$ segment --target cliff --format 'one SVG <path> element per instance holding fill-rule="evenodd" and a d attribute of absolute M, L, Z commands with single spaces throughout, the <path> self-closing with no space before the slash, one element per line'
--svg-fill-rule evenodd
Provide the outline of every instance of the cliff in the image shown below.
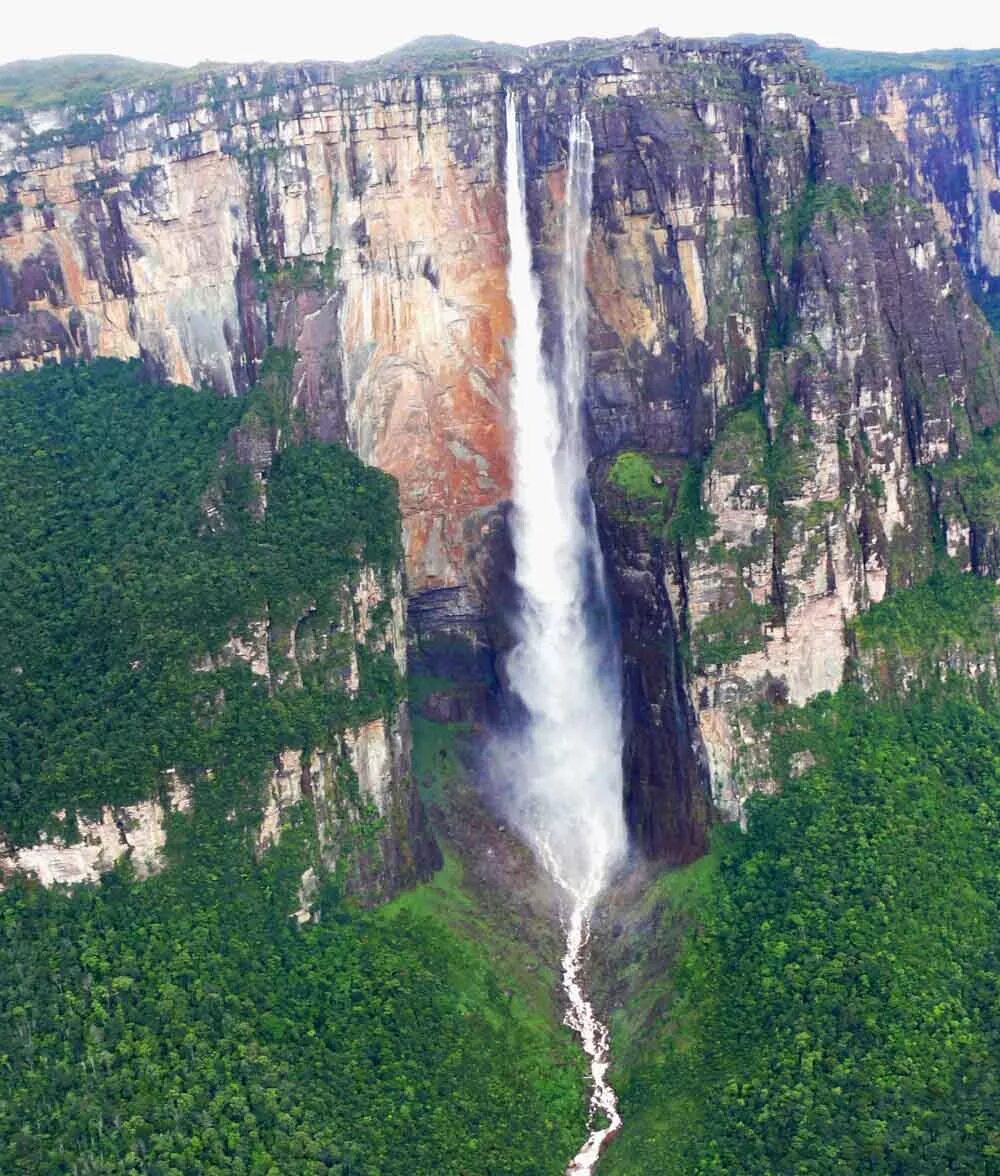
<path fill-rule="evenodd" d="M 894 77 L 869 79 L 859 86 L 863 109 L 887 125 L 904 149 L 911 180 L 932 209 L 937 225 L 953 244 L 976 297 L 996 329 L 1000 330 L 1000 63 L 984 63 L 945 70 L 908 72 Z"/>
<path fill-rule="evenodd" d="M 29 873 L 43 884 L 91 882 L 126 860 L 139 879 L 198 854 L 265 858 L 276 844 L 303 875 L 299 914 L 307 918 L 312 897 L 328 876 L 367 902 L 388 897 L 429 872 L 440 861 L 412 780 L 404 596 L 397 496 L 392 481 L 338 446 L 309 443 L 286 448 L 253 467 L 239 461 L 260 429 L 256 398 L 238 404 L 180 387 L 150 387 L 137 366 L 102 360 L 90 365 L 66 365 L 1 379 L 0 417 L 7 442 L 0 475 L 6 542 L 0 561 L 4 582 L 0 652 L 0 742 L 5 748 L 0 788 L 0 873 Z"/>
<path fill-rule="evenodd" d="M 615 59 L 618 70 L 528 92 L 541 276 L 557 306 L 549 274 L 560 195 L 563 130 L 573 103 L 583 101 L 593 124 L 597 162 L 592 250 L 589 403 L 596 498 L 621 613 L 626 674 L 628 808 L 641 845 L 679 861 L 701 851 L 707 781 L 715 808 L 738 817 L 748 790 L 769 786 L 754 716 L 760 704 L 797 704 L 842 682 L 850 653 L 846 623 L 887 593 L 926 577 L 934 564 L 938 533 L 964 565 L 991 572 L 992 530 L 949 484 L 950 471 L 966 463 L 1000 413 L 1000 350 L 967 292 L 965 276 L 911 176 L 911 160 L 886 127 L 863 113 L 853 90 L 830 83 L 789 46 L 676 48 L 649 44 Z"/>
<path fill-rule="evenodd" d="M 503 90 L 518 91 L 527 157 L 529 209 L 551 353 L 559 348 L 557 269 L 569 112 L 583 106 L 593 128 L 597 164 L 590 259 L 588 419 L 601 528 L 621 614 L 626 680 L 629 819 L 646 851 L 683 861 L 700 851 L 711 807 L 737 816 L 748 789 L 764 785 L 748 716 L 759 702 L 796 703 L 842 682 L 849 650 L 846 622 L 871 604 L 930 573 L 939 534 L 962 563 L 990 572 L 997 547 L 991 524 L 964 503 L 962 473 L 1000 415 L 1000 356 L 966 286 L 988 297 L 997 271 L 996 87 L 984 73 L 965 97 L 942 80 L 896 80 L 865 96 L 827 80 L 794 42 L 680 43 L 653 33 L 621 42 L 577 42 L 530 51 L 478 50 L 447 62 L 245 68 L 166 86 L 117 92 L 92 111 L 31 112 L 0 127 L 0 169 L 7 189 L 0 222 L 0 363 L 20 367 L 79 354 L 139 355 L 165 376 L 240 394 L 257 381 L 268 343 L 296 350 L 291 408 L 317 437 L 342 439 L 399 480 L 414 646 L 430 661 L 473 648 L 480 668 L 504 641 L 504 505 L 509 489 L 507 237 L 501 173 Z M 960 164 L 968 181 L 939 191 Z"/>

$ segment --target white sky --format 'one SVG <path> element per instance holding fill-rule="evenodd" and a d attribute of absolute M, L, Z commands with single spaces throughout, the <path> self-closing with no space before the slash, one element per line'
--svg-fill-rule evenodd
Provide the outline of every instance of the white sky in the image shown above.
<path fill-rule="evenodd" d="M 0 61 L 69 53 L 110 53 L 184 65 L 207 59 L 235 61 L 323 59 L 350 60 L 376 55 L 423 34 L 454 33 L 474 38 L 529 44 L 577 36 L 617 36 L 656 26 L 671 36 L 714 36 L 740 32 L 789 32 L 833 46 L 893 50 L 1000 47 L 1000 4 L 995 0 L 947 0 L 932 4 L 925 0 L 759 0 L 755 4 L 730 0 L 687 0 L 682 5 L 650 0 L 440 0 L 236 0 L 89 0 L 51 0 L 37 7 L 22 0 L 5 12 Z"/>

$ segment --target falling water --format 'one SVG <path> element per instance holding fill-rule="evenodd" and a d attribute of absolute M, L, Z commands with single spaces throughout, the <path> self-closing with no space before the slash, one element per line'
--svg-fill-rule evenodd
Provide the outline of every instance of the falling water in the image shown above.
<path fill-rule="evenodd" d="M 621 1124 L 613 1088 L 607 1083 L 608 1030 L 596 1017 L 581 982 L 593 906 L 626 849 L 626 835 L 622 808 L 620 670 L 612 636 L 593 506 L 586 478 L 587 459 L 581 415 L 585 369 L 586 318 L 585 261 L 590 227 L 593 151 L 589 125 L 582 114 L 573 119 L 570 135 L 561 290 L 562 309 L 561 356 L 557 379 L 551 375 L 543 353 L 538 284 L 533 274 L 520 132 L 513 94 L 508 94 L 506 176 L 510 245 L 509 286 L 515 317 L 512 399 L 515 424 L 513 536 L 520 603 L 516 644 L 505 665 L 511 687 L 524 706 L 525 726 L 501 747 L 515 820 L 567 897 L 563 986 L 568 1000 L 567 1024 L 579 1034 L 590 1061 L 593 1086 L 588 1139 L 567 1173 L 590 1174 L 604 1144 Z"/>

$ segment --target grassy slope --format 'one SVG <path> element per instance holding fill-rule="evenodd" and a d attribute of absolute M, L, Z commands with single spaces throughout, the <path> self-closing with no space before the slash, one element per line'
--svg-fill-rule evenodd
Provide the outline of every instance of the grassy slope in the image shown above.
<path fill-rule="evenodd" d="M 572 1038 L 561 1026 L 556 1002 L 558 953 L 553 950 L 552 926 L 543 926 L 518 906 L 520 895 L 503 892 L 483 881 L 480 855 L 503 854 L 508 847 L 501 839 L 495 846 L 476 844 L 476 829 L 496 830 L 495 822 L 484 813 L 471 787 L 468 762 L 476 731 L 472 722 L 439 722 L 421 715 L 421 704 L 430 692 L 456 689 L 454 682 L 417 676 L 410 679 L 413 740 L 413 772 L 446 858 L 444 868 L 429 882 L 397 898 L 387 910 L 405 910 L 433 915 L 492 958 L 510 991 L 514 1007 L 535 1024 L 545 1026 L 566 1046 Z M 574 1046 L 570 1046 L 571 1065 L 580 1063 Z"/>

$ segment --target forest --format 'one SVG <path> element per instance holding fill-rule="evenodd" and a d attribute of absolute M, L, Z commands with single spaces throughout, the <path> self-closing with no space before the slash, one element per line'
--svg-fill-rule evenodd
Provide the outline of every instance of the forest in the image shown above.
<path fill-rule="evenodd" d="M 363 563 L 388 574 L 400 558 L 395 483 L 337 445 L 303 444 L 279 453 L 268 474 L 269 509 L 261 520 L 253 507 L 261 491 L 247 467 L 222 454 L 248 403 L 145 382 L 138 367 L 104 359 L 91 365 L 52 367 L 1 381 L 0 422 L 6 441 L 0 460 L 0 583 L 0 665 L 9 669 L 0 679 L 0 826 L 15 843 L 30 840 L 60 807 L 94 812 L 103 803 L 126 803 L 151 795 L 166 768 L 215 770 L 215 790 L 237 784 L 282 746 L 316 745 L 327 731 L 387 710 L 401 686 L 374 656 L 357 699 L 315 684 L 274 695 L 240 663 L 204 671 L 197 665 L 265 612 L 278 624 L 315 603 L 329 602 Z"/>
<path fill-rule="evenodd" d="M 4 540 L 0 553 L 1 829 L 15 843 L 45 832 L 72 837 L 72 826 L 49 818 L 58 806 L 82 810 L 150 795 L 168 764 L 194 782 L 194 808 L 168 816 L 167 870 L 139 883 L 125 860 L 98 885 L 48 891 L 28 879 L 9 879 L 0 895 L 0 1171 L 6 1174 L 301 1174 L 528 1173 L 558 1170 L 572 1152 L 584 1117 L 583 1070 L 566 1032 L 530 1012 L 476 941 L 462 937 L 439 918 L 391 904 L 371 914 L 342 892 L 336 869 L 324 876 L 312 924 L 291 919 L 303 864 L 312 860 L 310 821 L 293 811 L 279 845 L 261 857 L 253 852 L 265 769 L 281 746 L 313 746 L 344 726 L 392 708 L 406 684 L 375 653 L 361 660 L 362 684 L 356 698 L 319 680 L 272 693 L 242 665 L 197 671 L 194 666 L 266 606 L 278 626 L 310 602 L 333 598 L 362 562 L 386 572 L 400 559 L 395 483 L 336 445 L 306 444 L 280 452 L 267 475 L 268 509 L 261 519 L 255 479 L 232 459 L 229 438 L 253 406 L 184 388 L 150 385 L 136 365 L 102 361 L 0 379 L 0 503 Z"/>
<path fill-rule="evenodd" d="M 700 879 L 695 901 L 685 915 L 689 928 L 668 985 L 618 1071 L 627 1127 L 606 1158 L 607 1173 L 747 1174 L 979 1174 L 1000 1171 L 1000 1138 L 995 1111 L 1000 1095 L 1000 886 L 995 858 L 1000 822 L 1000 718 L 995 681 L 988 673 L 978 682 L 939 670 L 931 679 L 876 703 L 854 681 L 802 708 L 776 708 L 758 718 L 772 730 L 772 766 L 781 794 L 751 798 L 746 835 L 718 837 L 710 883 Z M 896 593 L 860 620 L 860 652 L 877 645 L 885 658 L 943 656 L 950 637 L 964 637 L 979 651 L 996 644 L 996 587 L 944 565 L 928 583 Z M 678 905 L 665 905 L 663 920 L 677 920 Z"/>
<path fill-rule="evenodd" d="M 368 657 L 356 698 L 319 677 L 295 690 L 266 690 L 244 666 L 191 669 L 266 607 L 277 625 L 290 623 L 307 599 L 332 600 L 363 562 L 386 573 L 400 561 L 395 485 L 337 446 L 309 443 L 278 453 L 263 488 L 233 457 L 233 434 L 260 408 L 185 389 L 150 386 L 137 366 L 104 361 L 0 379 L 2 574 L 0 826 L 12 841 L 73 831 L 50 815 L 148 796 L 169 764 L 196 781 L 194 810 L 169 816 L 168 870 L 139 883 L 125 861 L 96 885 L 61 892 L 11 878 L 0 896 L 0 1172 L 30 1174 L 472 1174 L 559 1173 L 578 1144 L 585 1113 L 582 1064 L 569 1035 L 530 1007 L 487 943 L 418 897 L 366 912 L 344 892 L 336 870 L 324 875 L 311 924 L 289 918 L 313 832 L 303 812 L 291 815 L 279 847 L 254 854 L 263 770 L 280 747 L 318 745 L 347 724 L 391 709 L 407 687 L 392 668 Z M 653 934 L 677 941 L 674 956 L 614 1018 L 615 1071 L 626 1127 L 600 1166 L 610 1176 L 801 1173 L 925 1175 L 1000 1172 L 1000 885 L 994 856 L 1000 829 L 1000 714 L 995 693 L 997 588 L 943 560 L 927 582 L 898 592 L 854 621 L 849 681 L 806 706 L 760 705 L 754 721 L 769 732 L 778 795 L 752 797 L 746 830 L 718 828 L 710 857 L 655 883 L 685 901 L 662 904 Z M 963 654 L 991 668 L 974 680 L 960 673 Z M 877 688 L 908 675 L 909 694 Z"/>

